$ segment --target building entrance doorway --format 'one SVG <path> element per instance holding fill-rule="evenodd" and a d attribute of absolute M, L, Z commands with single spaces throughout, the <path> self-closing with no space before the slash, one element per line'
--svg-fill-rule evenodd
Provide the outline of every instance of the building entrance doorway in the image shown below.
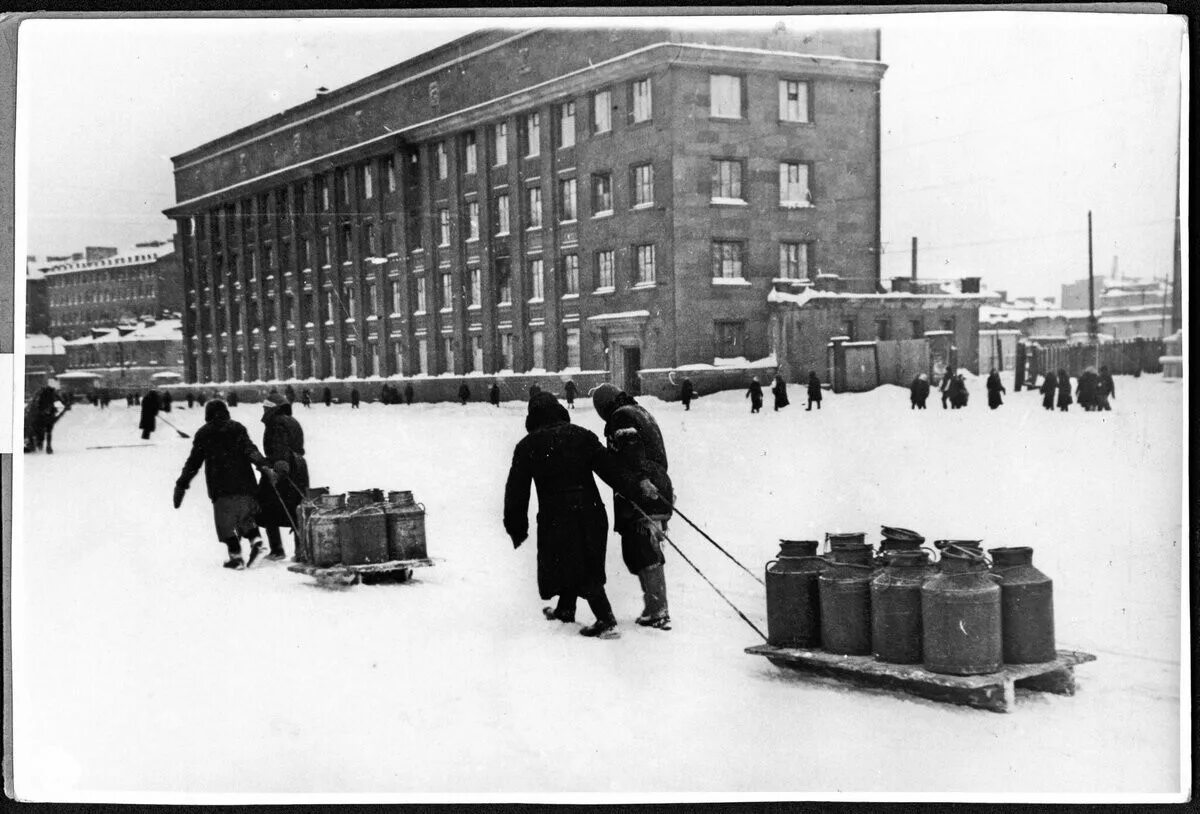
<path fill-rule="evenodd" d="M 629 395 L 634 396 L 640 395 L 640 381 L 638 375 L 640 368 L 640 347 L 626 347 L 621 348 L 622 360 L 622 372 L 623 376 L 622 383 L 623 390 Z"/>

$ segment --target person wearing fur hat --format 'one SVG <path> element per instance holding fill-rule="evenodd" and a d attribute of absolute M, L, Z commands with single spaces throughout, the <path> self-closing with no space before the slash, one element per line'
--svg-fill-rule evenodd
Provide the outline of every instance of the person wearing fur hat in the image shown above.
<path fill-rule="evenodd" d="M 665 561 L 661 543 L 673 500 L 668 473 L 668 461 L 661 432 L 653 416 L 632 397 L 608 382 L 596 387 L 591 393 L 595 410 L 605 422 L 604 431 L 608 449 L 629 460 L 646 462 L 645 468 L 657 474 L 659 479 L 650 478 L 651 483 L 661 482 L 663 486 L 647 496 L 614 489 L 614 530 L 620 535 L 623 559 L 628 570 L 638 577 L 643 593 L 644 609 L 636 620 L 639 625 L 669 630 L 670 620 L 665 579 Z"/>
<path fill-rule="evenodd" d="M 264 426 L 262 447 L 264 455 L 278 476 L 276 484 L 265 478 L 259 483 L 257 498 L 259 509 L 257 516 L 258 525 L 266 529 L 269 545 L 268 560 L 281 560 L 286 556 L 281 537 L 280 528 L 298 530 L 297 509 L 308 490 L 309 476 L 305 456 L 303 428 L 293 415 L 292 404 L 277 392 L 273 392 L 263 404 L 262 422 Z"/>
<path fill-rule="evenodd" d="M 589 430 L 570 423 L 569 413 L 552 394 L 543 392 L 530 398 L 525 426 L 528 433 L 515 447 L 505 489 L 503 526 L 517 549 L 528 537 L 528 509 L 531 482 L 536 488 L 538 499 L 537 530 L 537 585 L 542 600 L 558 597 L 557 607 L 542 611 L 548 619 L 569 623 L 575 621 L 576 597 L 585 598 L 595 617 L 594 623 L 581 629 L 581 635 L 596 638 L 617 638 L 617 622 L 604 588 L 608 521 L 592 472 L 620 491 L 631 491 L 638 485 Z"/>
<path fill-rule="evenodd" d="M 924 372 L 915 377 L 910 386 L 910 397 L 911 409 L 926 409 L 926 402 L 931 389 L 928 377 Z"/>
<path fill-rule="evenodd" d="M 763 402 L 763 391 L 761 385 L 756 377 L 752 377 L 747 391 L 745 396 L 751 399 L 751 414 L 760 412 Z"/>
<path fill-rule="evenodd" d="M 264 478 L 273 481 L 277 478 L 275 471 L 253 443 L 244 426 L 230 418 L 229 410 L 223 401 L 211 400 L 205 406 L 205 425 L 196 432 L 191 451 L 175 486 L 172 502 L 177 510 L 180 506 L 191 481 L 203 465 L 208 495 L 213 505 L 214 520 L 219 541 L 227 547 L 229 558 L 224 565 L 228 569 L 241 570 L 256 560 L 262 549 L 256 517 L 258 507 L 255 497 L 258 487 L 252 467 L 259 468 Z M 248 562 L 242 560 L 240 538 L 247 539 L 251 545 Z"/>

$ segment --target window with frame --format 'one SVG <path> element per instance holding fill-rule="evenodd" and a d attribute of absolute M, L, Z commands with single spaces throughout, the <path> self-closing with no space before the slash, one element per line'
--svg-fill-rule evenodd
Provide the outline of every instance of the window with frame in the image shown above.
<path fill-rule="evenodd" d="M 369 200 L 374 197 L 374 180 L 372 166 L 368 163 L 360 166 L 359 178 L 360 182 L 362 199 Z"/>
<path fill-rule="evenodd" d="M 495 267 L 497 300 L 498 304 L 510 304 L 512 301 L 512 290 L 511 267 L 509 260 L 506 258 L 498 258 L 495 262 Z"/>
<path fill-rule="evenodd" d="M 536 186 L 527 188 L 528 222 L 528 228 L 538 228 L 542 226 L 542 208 L 541 191 L 540 186 Z"/>
<path fill-rule="evenodd" d="M 649 206 L 653 204 L 654 198 L 654 176 L 652 163 L 634 166 L 632 174 L 633 202 L 635 207 Z"/>
<path fill-rule="evenodd" d="M 417 355 L 417 375 L 427 375 L 428 371 L 428 338 L 418 338 L 417 343 L 418 348 Z"/>
<path fill-rule="evenodd" d="M 545 369 L 545 335 L 543 330 L 537 329 L 530 332 L 532 355 L 532 368 L 541 370 Z"/>
<path fill-rule="evenodd" d="M 472 268 L 468 270 L 469 280 L 469 297 L 468 306 L 477 307 L 482 304 L 481 269 L 477 268 Z"/>
<path fill-rule="evenodd" d="M 321 211 L 329 211 L 331 206 L 330 192 L 328 182 L 325 176 L 318 176 L 316 180 L 319 202 Z"/>
<path fill-rule="evenodd" d="M 779 169 L 780 205 L 786 207 L 807 207 L 811 205 L 812 199 L 809 184 L 809 166 L 806 162 L 791 161 L 781 163 Z"/>
<path fill-rule="evenodd" d="M 525 119 L 525 139 L 526 157 L 537 157 L 540 153 L 540 113 L 536 111 L 528 114 Z"/>
<path fill-rule="evenodd" d="M 508 131 L 507 122 L 502 122 L 493 126 L 492 131 L 494 144 L 495 166 L 502 166 L 507 164 L 508 160 Z"/>
<path fill-rule="evenodd" d="M 500 333 L 501 369 L 506 370 L 512 370 L 514 366 L 514 335 L 510 332 Z"/>
<path fill-rule="evenodd" d="M 450 243 L 450 214 L 448 208 L 440 208 L 438 211 L 439 235 L 439 246 L 448 246 Z"/>
<path fill-rule="evenodd" d="M 910 321 L 910 326 L 912 334 L 912 338 L 916 339 L 924 337 L 924 321 L 921 319 L 915 319 Z"/>
<path fill-rule="evenodd" d="M 632 123 L 636 123 L 650 120 L 652 116 L 651 78 L 646 78 L 633 81 L 630 85 L 631 96 L 630 117 Z"/>
<path fill-rule="evenodd" d="M 712 163 L 712 190 L 711 199 L 716 202 L 734 202 L 741 203 L 745 202 L 743 187 L 743 165 L 740 160 L 722 159 L 715 159 Z"/>
<path fill-rule="evenodd" d="M 339 191 L 339 198 L 341 206 L 347 211 L 352 204 L 350 192 L 350 179 L 347 172 L 339 170 L 337 173 L 337 184 Z M 264 207 L 264 215 L 266 211 Z"/>
<path fill-rule="evenodd" d="M 477 170 L 477 152 L 476 135 L 474 131 L 468 131 L 464 136 L 464 174 L 468 175 L 475 174 Z"/>
<path fill-rule="evenodd" d="M 383 254 L 389 256 L 397 252 L 397 222 L 394 218 L 390 218 L 385 221 L 381 231 L 382 243 L 382 250 Z"/>
<path fill-rule="evenodd" d="M 742 77 L 734 75 L 710 74 L 710 118 L 739 119 L 743 117 L 742 108 Z"/>
<path fill-rule="evenodd" d="M 577 254 L 567 254 L 562 257 L 563 291 L 563 295 L 573 295 L 579 293 L 579 263 Z"/>
<path fill-rule="evenodd" d="M 398 279 L 391 282 L 391 312 L 394 314 L 400 314 L 402 311 L 402 282 Z"/>
<path fill-rule="evenodd" d="M 593 216 L 609 213 L 613 210 L 612 182 L 610 173 L 599 173 L 591 175 L 592 185 L 592 208 Z"/>
<path fill-rule="evenodd" d="M 635 246 L 633 251 L 634 259 L 634 284 L 639 285 L 647 285 L 656 283 L 655 245 L 651 244 Z"/>
<path fill-rule="evenodd" d="M 564 333 L 565 335 L 565 367 L 577 369 L 581 367 L 580 339 L 581 332 L 579 328 L 567 328 Z"/>
<path fill-rule="evenodd" d="M 712 242 L 712 275 L 714 279 L 744 279 L 744 243 L 740 241 L 727 241 L 720 240 Z"/>
<path fill-rule="evenodd" d="M 427 311 L 426 279 L 422 276 L 417 276 L 414 281 L 415 284 L 414 289 L 415 313 L 421 314 Z"/>
<path fill-rule="evenodd" d="M 538 257 L 529 261 L 528 267 L 530 282 L 530 302 L 539 302 L 544 300 L 544 272 L 543 260 Z"/>
<path fill-rule="evenodd" d="M 498 235 L 506 235 L 510 232 L 509 194 L 502 194 L 497 196 L 494 216 L 495 224 L 494 234 Z"/>
<path fill-rule="evenodd" d="M 611 131 L 611 116 L 612 104 L 610 90 L 596 91 L 592 97 L 592 131 L 594 135 Z"/>
<path fill-rule="evenodd" d="M 312 243 L 311 239 L 307 237 L 300 238 L 300 255 L 299 259 L 301 270 L 311 269 L 312 253 Z M 233 257 L 232 268 L 236 269 L 238 258 L 236 254 Z"/>
<path fill-rule="evenodd" d="M 339 229 L 339 250 L 341 262 L 350 262 L 352 251 L 352 225 L 347 221 L 342 223 Z M 264 265 L 269 275 L 273 266 L 273 262 L 269 245 L 264 255 Z"/>
<path fill-rule="evenodd" d="M 559 148 L 573 147 L 576 142 L 575 101 L 566 101 L 559 106 Z"/>
<path fill-rule="evenodd" d="M 855 319 L 849 318 L 842 321 L 842 335 L 848 338 L 849 341 L 857 341 L 857 324 Z"/>
<path fill-rule="evenodd" d="M 779 121 L 806 123 L 810 121 L 809 104 L 809 83 L 803 80 L 779 80 Z"/>
<path fill-rule="evenodd" d="M 453 339 L 452 335 L 447 334 L 442 336 L 442 371 L 448 373 L 453 372 L 454 359 L 453 346 Z"/>
<path fill-rule="evenodd" d="M 714 323 L 715 355 L 719 358 L 732 358 L 743 356 L 745 331 L 745 323 L 732 321 L 718 321 Z"/>
<path fill-rule="evenodd" d="M 478 201 L 470 201 L 467 203 L 468 225 L 468 229 L 467 240 L 477 240 L 479 237 L 479 225 L 480 209 Z"/>
<path fill-rule="evenodd" d="M 421 210 L 415 207 L 410 209 L 406 222 L 408 233 L 408 246 L 410 251 L 416 251 L 422 249 L 423 245 L 423 220 Z"/>
<path fill-rule="evenodd" d="M 779 274 L 780 278 L 795 279 L 807 279 L 811 277 L 810 270 L 810 260 L 809 245 L 804 242 L 785 241 L 780 243 L 780 253 Z"/>
<path fill-rule="evenodd" d="M 377 286 L 373 281 L 369 281 L 364 285 L 365 293 L 364 302 L 367 315 L 378 315 L 378 307 Z"/>
<path fill-rule="evenodd" d="M 376 256 L 376 234 L 374 224 L 370 222 L 364 222 L 361 230 L 363 255 L 366 257 L 372 257 Z"/>
<path fill-rule="evenodd" d="M 891 330 L 890 321 L 886 318 L 877 318 L 875 321 L 875 330 L 877 340 L 887 340 L 891 339 Z"/>
<path fill-rule="evenodd" d="M 402 374 L 404 370 L 403 347 L 401 342 L 397 341 L 392 343 L 393 365 L 393 374 Z"/>
<path fill-rule="evenodd" d="M 956 321 L 955 317 L 947 317 L 942 319 L 941 320 L 941 330 L 954 332 L 956 329 Z"/>
<path fill-rule="evenodd" d="M 482 337 L 478 335 L 473 335 L 469 338 L 470 342 L 471 353 L 468 360 L 470 364 L 470 371 L 476 371 L 481 372 L 483 369 L 483 358 Z"/>
<path fill-rule="evenodd" d="M 356 319 L 356 306 L 354 294 L 354 287 L 347 282 L 343 287 L 342 305 L 345 310 L 347 319 Z"/>
<path fill-rule="evenodd" d="M 611 250 L 597 251 L 595 255 L 596 279 L 596 289 L 613 289 L 615 285 L 615 252 Z"/>
<path fill-rule="evenodd" d="M 445 143 L 440 141 L 435 147 L 435 151 L 437 170 L 437 178 L 441 180 L 448 178 L 448 158 Z"/>
<path fill-rule="evenodd" d="M 577 218 L 577 180 L 573 178 L 560 180 L 559 201 L 559 218 L 561 222 L 574 222 Z"/>
<path fill-rule="evenodd" d="M 439 305 L 441 311 L 447 311 L 451 310 L 453 303 L 453 286 L 452 273 L 445 272 L 440 274 L 441 290 L 441 296 Z"/>
<path fill-rule="evenodd" d="M 388 193 L 394 193 L 397 188 L 397 182 L 394 156 L 390 155 L 383 158 L 383 174 L 385 181 L 385 188 Z"/>

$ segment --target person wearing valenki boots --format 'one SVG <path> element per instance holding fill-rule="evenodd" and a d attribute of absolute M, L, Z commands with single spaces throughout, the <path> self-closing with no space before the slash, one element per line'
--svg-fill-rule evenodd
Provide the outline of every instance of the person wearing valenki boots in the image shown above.
<path fill-rule="evenodd" d="M 267 560 L 283 560 L 286 555 L 282 542 L 280 529 L 292 529 L 296 534 L 298 508 L 309 486 L 309 476 L 305 457 L 303 429 L 292 413 L 292 404 L 274 390 L 263 403 L 264 410 L 262 420 L 264 427 L 262 447 L 264 454 L 279 477 L 275 483 L 265 478 L 260 482 L 257 497 L 258 506 L 257 525 L 266 529 L 270 549 Z"/>
<path fill-rule="evenodd" d="M 528 537 L 528 508 L 531 481 L 537 488 L 539 510 L 537 516 L 537 579 L 539 594 L 544 601 L 559 596 L 558 607 L 543 609 L 547 619 L 574 622 L 576 597 L 585 598 L 595 616 L 595 622 L 579 631 L 584 637 L 617 638 L 617 622 L 604 589 L 608 519 L 593 477 L 593 471 L 616 490 L 630 493 L 639 485 L 590 430 L 571 424 L 568 412 L 551 393 L 541 392 L 530 398 L 526 423 L 527 435 L 516 445 L 506 483 L 504 507 L 504 527 L 517 549 Z"/>
<path fill-rule="evenodd" d="M 225 402 L 214 400 L 207 403 L 205 409 L 206 424 L 195 434 L 191 451 L 175 486 L 173 500 L 176 510 L 180 507 L 191 481 L 203 464 L 208 494 L 213 504 L 214 520 L 219 541 L 227 547 L 229 558 L 223 565 L 227 568 L 240 570 L 253 563 L 263 549 L 256 520 L 258 507 L 255 497 L 258 487 L 252 467 L 260 468 L 264 478 L 274 482 L 277 478 L 276 473 L 251 440 L 244 426 L 232 420 Z M 248 561 L 242 561 L 240 538 L 248 539 L 251 546 Z"/>

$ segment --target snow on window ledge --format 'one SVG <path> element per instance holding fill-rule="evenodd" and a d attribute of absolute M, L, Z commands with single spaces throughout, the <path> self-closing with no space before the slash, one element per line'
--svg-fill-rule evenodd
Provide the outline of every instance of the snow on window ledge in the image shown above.
<path fill-rule="evenodd" d="M 748 206 L 748 202 L 743 199 L 726 198 L 722 197 L 712 197 L 709 202 L 714 205 L 743 206 Z"/>
<path fill-rule="evenodd" d="M 801 209 L 810 208 L 814 205 L 809 201 L 780 201 L 780 207 L 786 209 Z"/>
<path fill-rule="evenodd" d="M 544 302 L 544 299 L 541 297 L 533 297 L 526 302 L 529 304 L 540 304 Z"/>
<path fill-rule="evenodd" d="M 612 286 L 603 286 L 595 289 L 592 293 L 597 295 L 614 293 L 616 289 Z"/>
<path fill-rule="evenodd" d="M 614 210 L 610 209 L 600 211 L 596 212 L 591 216 L 593 220 L 603 218 L 612 217 L 614 213 Z"/>
<path fill-rule="evenodd" d="M 712 285 L 722 285 L 747 287 L 753 285 L 750 281 L 742 277 L 728 278 L 721 278 L 712 278 Z"/>
<path fill-rule="evenodd" d="M 654 202 L 652 201 L 636 204 L 631 208 L 634 210 L 645 210 L 650 209 L 654 207 Z"/>
<path fill-rule="evenodd" d="M 631 290 L 639 290 L 652 289 L 657 287 L 657 281 L 649 281 L 647 282 L 640 282 L 635 284 L 631 286 Z"/>
<path fill-rule="evenodd" d="M 561 299 L 565 300 L 572 299 L 578 299 L 580 294 L 576 293 L 569 293 L 561 295 Z"/>

